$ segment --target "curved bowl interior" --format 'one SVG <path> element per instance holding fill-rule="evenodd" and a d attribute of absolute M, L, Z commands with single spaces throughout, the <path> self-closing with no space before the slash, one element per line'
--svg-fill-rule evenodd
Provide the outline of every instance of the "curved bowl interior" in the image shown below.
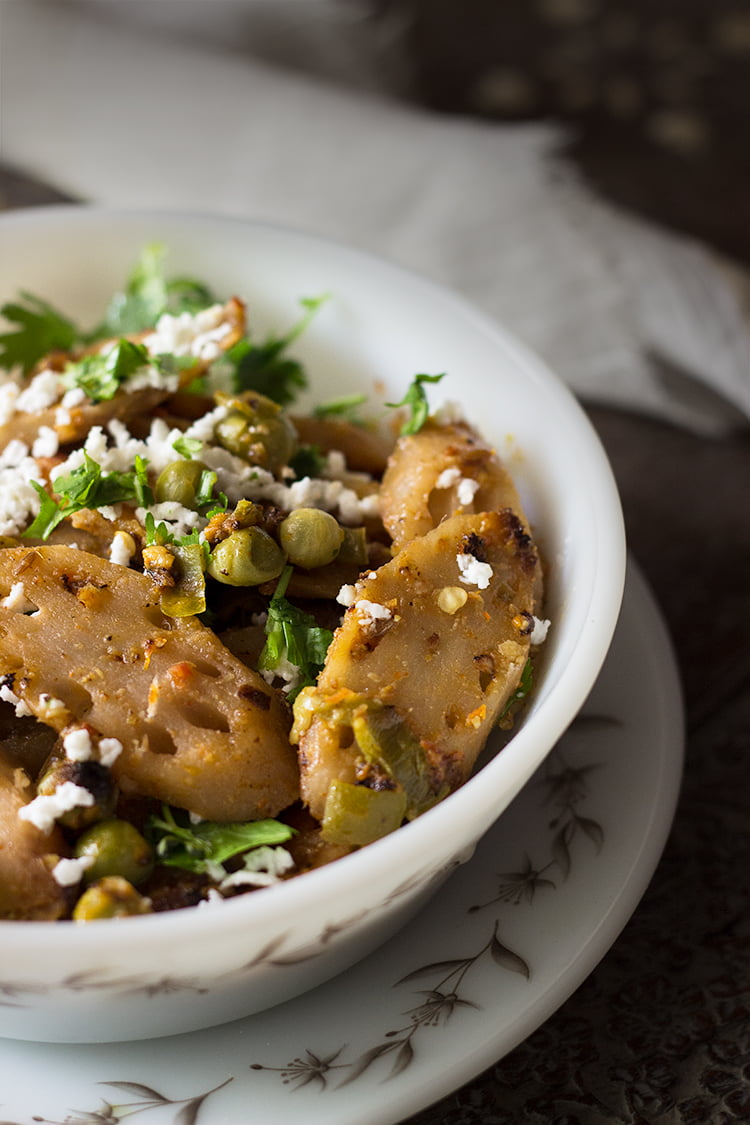
<path fill-rule="evenodd" d="M 27 1038 L 85 1040 L 143 1037 L 200 1027 L 259 1010 L 316 984 L 362 956 L 414 911 L 457 861 L 461 862 L 538 766 L 581 706 L 604 660 L 616 623 L 624 581 L 625 551 L 620 504 L 608 462 L 585 415 L 564 385 L 505 331 L 456 297 L 418 276 L 354 249 L 299 232 L 246 221 L 204 216 L 61 207 L 0 216 L 0 303 L 26 290 L 41 296 L 90 327 L 145 245 L 157 241 L 168 247 L 168 272 L 199 277 L 223 297 L 236 293 L 247 300 L 249 325 L 255 338 L 286 328 L 299 316 L 299 299 L 329 293 L 329 298 L 293 348 L 311 375 L 311 402 L 365 389 L 375 402 L 397 401 L 416 372 L 448 373 L 430 396 L 433 407 L 452 399 L 495 445 L 517 481 L 546 563 L 546 615 L 552 622 L 535 691 L 512 739 L 462 789 L 418 820 L 355 855 L 282 885 L 205 910 L 183 911 L 85 927 L 4 922 L 0 928 L 3 979 L 23 1000 L 7 1019 L 0 1011 L 0 1034 Z"/>

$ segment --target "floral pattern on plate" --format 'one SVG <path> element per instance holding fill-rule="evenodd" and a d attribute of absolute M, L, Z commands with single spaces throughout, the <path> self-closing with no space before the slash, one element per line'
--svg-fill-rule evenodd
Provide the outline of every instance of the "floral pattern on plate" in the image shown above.
<path fill-rule="evenodd" d="M 652 598 L 635 570 L 630 576 L 624 611 L 607 664 L 582 713 L 529 784 L 483 840 L 473 859 L 456 871 L 424 911 L 378 953 L 307 995 L 243 1021 L 188 1035 L 139 1043 L 80 1045 L 5 1042 L 0 1050 L 0 1120 L 11 1125 L 108 1125 L 136 1115 L 146 1125 L 245 1125 L 253 1118 L 275 1125 L 304 1117 L 307 1125 L 390 1125 L 448 1093 L 523 1041 L 577 987 L 611 944 L 633 910 L 654 869 L 670 825 L 680 779 L 682 750 L 680 699 L 672 655 Z"/>

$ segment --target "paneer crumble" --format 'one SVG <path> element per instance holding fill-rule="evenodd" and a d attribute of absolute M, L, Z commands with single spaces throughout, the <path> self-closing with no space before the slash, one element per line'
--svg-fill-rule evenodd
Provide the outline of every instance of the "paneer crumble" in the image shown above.
<path fill-rule="evenodd" d="M 551 625 L 543 615 L 541 563 L 517 491 L 500 459 L 453 403 L 430 415 L 426 389 L 444 376 L 418 374 L 384 417 L 361 421 L 361 394 L 320 404 L 308 415 L 295 414 L 294 404 L 309 375 L 292 353 L 293 341 L 322 310 L 323 299 L 304 299 L 300 320 L 281 335 L 256 340 L 242 298 L 220 299 L 199 281 L 166 278 L 163 247 L 149 246 L 94 330 L 84 329 L 38 296 L 25 295 L 1 308 L 8 327 L 0 339 L 0 829 L 13 847 L 0 847 L 0 919 L 89 921 L 219 902 L 278 883 L 362 847 L 428 810 L 466 780 L 494 727 L 508 727 L 531 689 L 534 653 Z"/>

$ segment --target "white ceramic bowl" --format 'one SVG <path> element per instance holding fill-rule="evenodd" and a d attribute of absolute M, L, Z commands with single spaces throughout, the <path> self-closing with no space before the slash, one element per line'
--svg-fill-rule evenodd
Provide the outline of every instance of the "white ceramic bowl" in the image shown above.
<path fill-rule="evenodd" d="M 416 371 L 449 373 L 438 389 L 430 388 L 433 406 L 443 397 L 458 401 L 506 459 L 515 476 L 548 566 L 546 615 L 552 622 L 535 691 L 513 738 L 463 788 L 416 821 L 350 857 L 289 882 L 206 908 L 89 924 L 0 922 L 0 1036 L 39 1040 L 100 1041 L 158 1036 L 205 1027 L 269 1007 L 322 982 L 371 951 L 418 909 L 453 867 L 469 858 L 477 841 L 532 775 L 583 703 L 602 665 L 616 624 L 624 580 L 625 550 L 620 504 L 608 462 L 586 417 L 561 381 L 500 328 L 450 293 L 389 263 L 310 235 L 247 221 L 170 213 L 134 213 L 62 207 L 0 215 L 0 304 L 28 289 L 90 325 L 96 322 L 111 292 L 121 284 L 144 245 L 158 240 L 169 248 L 168 272 L 204 278 L 219 294 L 247 297 L 250 323 L 257 333 L 288 327 L 299 313 L 299 298 L 327 292 L 332 296 L 294 347 L 307 366 L 317 400 L 360 389 L 398 400 Z"/>

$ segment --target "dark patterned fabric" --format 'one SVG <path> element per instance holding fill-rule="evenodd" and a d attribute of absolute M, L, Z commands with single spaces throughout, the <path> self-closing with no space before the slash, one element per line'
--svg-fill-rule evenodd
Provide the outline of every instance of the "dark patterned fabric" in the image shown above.
<path fill-rule="evenodd" d="M 750 211 L 746 203 L 750 186 L 750 6 L 746 0 L 408 0 L 381 0 L 380 9 L 402 17 L 414 97 L 444 112 L 475 114 L 508 121 L 545 118 L 568 123 L 572 129 L 571 153 L 590 180 L 610 198 L 666 224 L 706 239 L 732 256 L 750 259 Z"/>

